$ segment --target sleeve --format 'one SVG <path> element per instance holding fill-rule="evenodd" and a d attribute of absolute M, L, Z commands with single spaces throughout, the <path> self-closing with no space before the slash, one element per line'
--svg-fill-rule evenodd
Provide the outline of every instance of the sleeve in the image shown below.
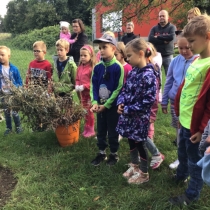
<path fill-rule="evenodd" d="M 142 78 L 143 88 L 143 92 L 140 94 L 136 92 L 136 98 L 135 102 L 131 105 L 127 106 L 124 107 L 124 114 L 130 114 L 133 112 L 141 112 L 148 108 L 151 108 L 155 100 L 156 96 L 156 88 L 157 90 L 156 78 L 154 74 L 152 73 L 145 75 L 143 79 Z M 142 96 L 143 94 L 143 98 Z"/>
<path fill-rule="evenodd" d="M 97 71 L 98 65 L 96 65 L 93 70 L 92 73 L 91 81 L 90 90 L 91 101 L 92 105 L 97 104 L 98 104 L 99 95 L 99 91 L 98 80 Z"/>
<path fill-rule="evenodd" d="M 78 66 L 76 73 L 76 76 L 75 85 L 79 85 L 80 84 L 79 81 L 79 71 L 80 73 L 79 68 Z"/>
<path fill-rule="evenodd" d="M 154 120 L 155 121 L 157 117 L 158 108 L 159 94 L 159 89 L 157 88 L 156 96 L 155 101 L 151 108 L 150 119 Z"/>
<path fill-rule="evenodd" d="M 204 153 L 206 149 L 206 148 L 208 145 L 207 143 L 206 145 L 206 140 L 209 135 L 210 137 L 210 121 L 209 119 L 207 126 L 206 126 L 202 135 L 202 136 L 199 146 L 199 150 L 203 156 L 204 154 Z"/>
<path fill-rule="evenodd" d="M 167 75 L 165 84 L 164 89 L 163 95 L 162 98 L 162 102 L 161 104 L 162 108 L 167 108 L 168 104 L 168 100 L 169 100 L 168 94 L 171 89 L 173 85 L 174 78 L 173 77 L 173 71 L 174 61 L 173 59 L 171 63 L 170 63 Z"/>
<path fill-rule="evenodd" d="M 170 30 L 168 34 L 160 35 L 157 36 L 158 41 L 159 40 L 166 41 L 170 42 L 170 41 L 174 40 L 176 35 L 175 34 L 176 27 L 173 25 L 171 25 Z"/>
<path fill-rule="evenodd" d="M 51 81 L 52 79 L 53 70 L 52 66 L 50 62 L 48 62 L 48 66 L 47 64 L 46 68 L 48 81 Z"/>
<path fill-rule="evenodd" d="M 87 75 L 87 79 L 89 79 L 85 82 L 84 87 L 85 89 L 90 90 L 90 82 L 92 74 L 92 68 L 91 66 Z"/>
<path fill-rule="evenodd" d="M 71 77 L 71 83 L 75 86 L 76 79 L 76 75 L 77 67 L 75 63 L 76 62 L 71 62 L 70 65 L 71 63 L 70 67 Z"/>
<path fill-rule="evenodd" d="M 104 105 L 105 107 L 109 109 L 110 107 L 111 109 L 112 104 L 114 101 L 118 96 L 122 88 L 124 79 L 124 70 L 122 66 L 120 65 L 119 64 L 120 71 L 117 71 L 116 74 L 116 81 L 118 84 L 117 88 L 113 91 L 110 97 L 106 102 Z"/>
<path fill-rule="evenodd" d="M 154 37 L 155 33 L 155 27 L 153 27 L 150 32 L 148 37 L 148 41 L 154 44 L 154 45 L 157 44 L 159 45 L 164 44 L 164 41 L 156 38 Z"/>
<path fill-rule="evenodd" d="M 180 100 L 180 98 L 183 86 L 184 86 L 185 80 L 184 80 L 182 84 L 180 86 L 177 92 L 175 99 L 175 107 L 174 105 L 176 116 L 179 116 Z"/>
<path fill-rule="evenodd" d="M 14 80 L 15 79 L 14 83 L 15 81 L 15 86 L 18 87 L 23 86 L 22 79 L 19 71 L 17 67 L 16 69 Z"/>
<path fill-rule="evenodd" d="M 202 133 L 207 124 L 208 120 L 209 122 L 210 116 L 210 89 L 207 91 L 206 98 L 204 112 L 204 113 L 203 117 L 201 121 L 201 125 L 199 127 L 200 132 Z"/>

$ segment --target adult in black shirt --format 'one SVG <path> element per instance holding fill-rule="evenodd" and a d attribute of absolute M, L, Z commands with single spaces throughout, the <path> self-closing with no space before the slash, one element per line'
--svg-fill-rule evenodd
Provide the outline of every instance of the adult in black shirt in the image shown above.
<path fill-rule="evenodd" d="M 128 42 L 138 37 L 136 35 L 135 36 L 133 32 L 134 28 L 134 24 L 131 20 L 131 22 L 128 22 L 126 25 L 126 35 L 123 36 L 121 41 L 126 45 Z"/>
<path fill-rule="evenodd" d="M 85 28 L 83 23 L 81 19 L 75 19 L 72 22 L 73 33 L 74 31 L 73 35 L 72 33 L 71 39 L 73 39 L 77 38 L 76 42 L 72 44 L 71 44 L 69 53 L 66 55 L 71 56 L 73 56 L 74 60 L 74 62 L 78 65 L 80 57 L 80 49 L 86 44 L 88 44 L 88 38 L 86 34 L 83 32 L 85 32 Z"/>

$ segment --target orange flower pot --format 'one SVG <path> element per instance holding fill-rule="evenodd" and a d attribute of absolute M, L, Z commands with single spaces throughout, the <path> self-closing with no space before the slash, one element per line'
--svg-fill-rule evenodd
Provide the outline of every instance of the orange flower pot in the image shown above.
<path fill-rule="evenodd" d="M 73 124 L 67 127 L 63 126 L 59 126 L 57 127 L 55 132 L 59 143 L 61 147 L 64 147 L 69 146 L 73 144 L 78 142 L 79 138 L 79 133 L 80 121 L 78 121 Z"/>

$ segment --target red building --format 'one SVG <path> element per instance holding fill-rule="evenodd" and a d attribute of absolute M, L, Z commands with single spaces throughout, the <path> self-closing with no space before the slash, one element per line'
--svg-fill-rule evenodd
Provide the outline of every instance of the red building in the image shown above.
<path fill-rule="evenodd" d="M 122 36 L 125 32 L 125 24 L 123 25 L 122 26 L 123 12 L 124 11 L 112 12 L 108 14 L 105 12 L 107 12 L 109 8 L 102 6 L 97 5 L 95 9 L 92 10 L 93 15 L 92 16 L 92 23 L 93 39 L 97 38 L 102 36 L 103 32 L 109 30 L 115 33 L 116 37 Z M 134 34 L 139 35 L 142 37 L 147 38 L 149 34 L 151 28 L 158 23 L 158 12 L 162 9 L 158 8 L 160 9 L 153 10 L 149 15 L 149 21 L 143 21 L 140 23 L 136 23 L 138 22 L 134 19 L 131 20 L 133 21 L 135 26 L 134 30 Z"/>

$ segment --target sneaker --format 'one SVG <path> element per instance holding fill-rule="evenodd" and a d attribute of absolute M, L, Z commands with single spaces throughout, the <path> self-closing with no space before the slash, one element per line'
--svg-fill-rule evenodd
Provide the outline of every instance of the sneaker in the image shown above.
<path fill-rule="evenodd" d="M 139 165 L 130 163 L 128 165 L 129 167 L 127 171 L 123 173 L 123 177 L 127 179 L 131 178 L 131 175 L 132 177 L 135 173 L 139 172 L 140 173 Z"/>
<path fill-rule="evenodd" d="M 183 179 L 182 177 L 181 179 L 176 177 L 178 176 L 175 174 L 173 174 L 172 179 L 176 184 L 186 184 L 188 180 L 187 178 Z"/>
<path fill-rule="evenodd" d="M 152 156 L 152 161 L 151 159 L 150 167 L 153 169 L 157 169 L 163 161 L 165 158 L 166 157 L 162 154 L 161 154 L 157 156 Z"/>
<path fill-rule="evenodd" d="M 172 205 L 180 206 L 185 205 L 187 206 L 192 203 L 192 201 L 188 199 L 186 195 L 185 194 L 175 197 L 170 198 L 169 201 Z"/>
<path fill-rule="evenodd" d="M 101 162 L 107 159 L 106 154 L 104 154 L 98 153 L 98 154 L 95 159 L 91 161 L 91 164 L 95 166 L 101 165 L 100 164 Z"/>
<path fill-rule="evenodd" d="M 23 132 L 23 129 L 20 127 L 16 127 L 16 133 L 19 134 Z"/>
<path fill-rule="evenodd" d="M 169 168 L 173 169 L 177 169 L 177 168 L 179 164 L 179 160 L 177 160 L 175 161 L 169 165 Z"/>
<path fill-rule="evenodd" d="M 109 158 L 107 161 L 107 165 L 110 165 L 111 166 L 116 164 L 119 160 L 119 158 L 117 154 L 111 154 L 110 153 Z"/>
<path fill-rule="evenodd" d="M 4 136 L 6 136 L 12 133 L 12 129 L 7 128 L 5 132 L 4 131 Z"/>
<path fill-rule="evenodd" d="M 140 172 L 135 173 L 132 177 L 128 179 L 128 183 L 131 184 L 141 184 L 149 181 L 149 174 L 147 173 L 143 173 L 140 169 Z"/>

